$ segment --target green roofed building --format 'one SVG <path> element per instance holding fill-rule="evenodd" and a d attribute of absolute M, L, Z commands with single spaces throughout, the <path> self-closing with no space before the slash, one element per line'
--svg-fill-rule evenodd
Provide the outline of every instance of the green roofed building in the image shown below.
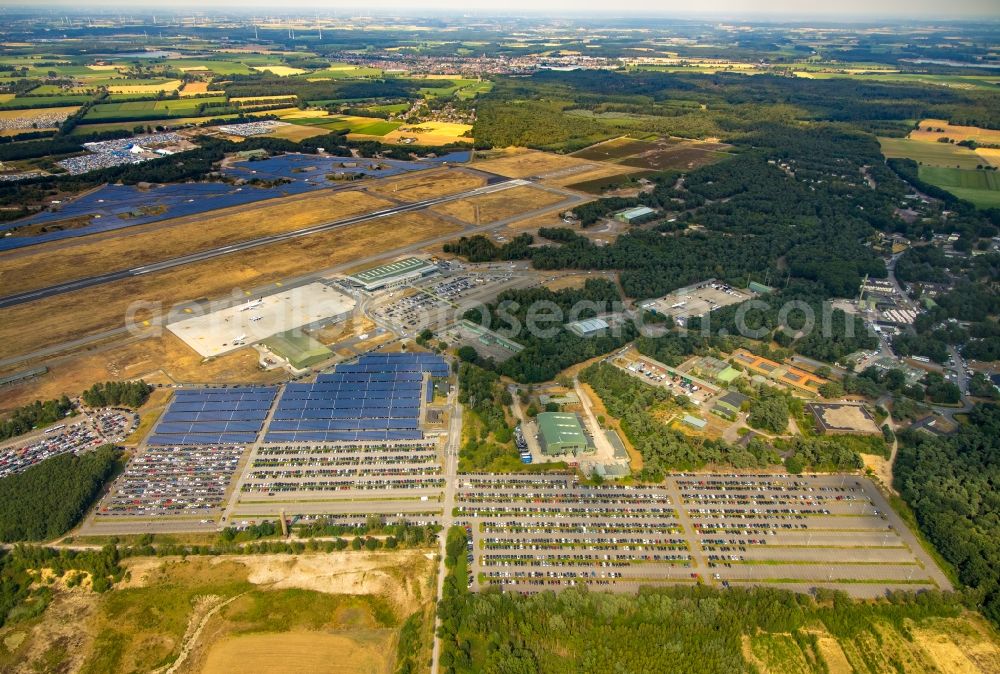
<path fill-rule="evenodd" d="M 640 206 L 631 208 L 616 213 L 614 217 L 618 220 L 627 224 L 635 224 L 645 222 L 652 218 L 658 212 L 653 209 L 645 206 Z"/>
<path fill-rule="evenodd" d="M 427 276 L 438 271 L 438 267 L 427 260 L 415 257 L 409 257 L 362 271 L 348 276 L 348 280 L 369 292 L 395 286 Z"/>
<path fill-rule="evenodd" d="M 565 413 L 546 412 L 537 415 L 537 422 L 539 430 L 539 441 L 543 454 L 550 455 L 576 454 L 587 450 L 588 443 L 577 414 Z"/>
<path fill-rule="evenodd" d="M 271 352 L 287 361 L 295 370 L 303 370 L 332 357 L 332 352 L 324 345 L 298 328 L 286 332 L 275 334 L 262 342 Z"/>

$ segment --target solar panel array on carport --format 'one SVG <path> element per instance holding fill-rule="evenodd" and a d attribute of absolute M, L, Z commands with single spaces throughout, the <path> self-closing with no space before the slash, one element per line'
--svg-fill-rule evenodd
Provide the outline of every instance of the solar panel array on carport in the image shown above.
<path fill-rule="evenodd" d="M 247 444 L 255 442 L 276 395 L 276 387 L 234 387 L 230 388 L 184 389 L 176 391 L 172 402 L 160 420 L 149 443 L 159 445 L 238 444 Z"/>
<path fill-rule="evenodd" d="M 308 442 L 409 440 L 422 439 L 419 423 L 421 399 L 423 395 L 423 373 L 427 372 L 434 376 L 448 376 L 448 364 L 434 354 L 378 354 L 364 356 L 355 364 L 339 365 L 333 374 L 319 375 L 313 384 L 287 384 L 265 438 L 266 442 Z"/>

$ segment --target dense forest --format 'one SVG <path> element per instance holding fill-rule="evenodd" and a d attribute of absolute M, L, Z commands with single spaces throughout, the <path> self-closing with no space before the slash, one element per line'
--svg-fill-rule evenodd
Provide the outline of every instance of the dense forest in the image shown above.
<path fill-rule="evenodd" d="M 748 674 L 759 670 L 743 657 L 745 637 L 788 634 L 805 654 L 807 671 L 830 671 L 814 631 L 819 626 L 839 640 L 870 639 L 881 644 L 887 625 L 908 632 L 903 626 L 934 618 L 958 616 L 964 608 L 958 595 L 945 595 L 935 591 L 917 594 L 895 593 L 874 602 L 858 602 L 839 592 L 816 590 L 814 596 L 769 588 L 733 588 L 721 591 L 701 586 L 687 587 L 641 588 L 637 595 L 592 592 L 582 587 L 528 595 L 490 591 L 471 593 L 466 588 L 465 532 L 456 526 L 447 533 L 445 565 L 448 570 L 439 609 L 442 644 L 441 667 L 447 674 L 469 674 L 483 672 L 574 674 L 581 672 L 695 672 L 702 674 Z M 865 663 L 874 671 L 883 671 L 875 661 Z"/>
<path fill-rule="evenodd" d="M 553 291 L 543 287 L 503 291 L 493 303 L 469 311 L 466 316 L 469 320 L 486 325 L 526 348 L 495 367 L 496 371 L 520 382 L 530 383 L 551 380 L 566 367 L 614 350 L 636 337 L 634 324 L 627 322 L 592 336 L 581 337 L 565 328 L 563 324 L 592 317 L 598 314 L 614 311 L 621 299 L 615 283 L 606 279 L 596 278 L 587 280 L 583 287 Z"/>
<path fill-rule="evenodd" d="M 79 523 L 119 465 L 120 454 L 113 446 L 107 445 L 80 455 L 64 454 L 48 459 L 21 472 L 0 480 L 0 541 L 7 542 L 48 540 L 62 535 Z"/>
<path fill-rule="evenodd" d="M 954 436 L 940 437 L 915 432 L 903 434 L 894 469 L 894 484 L 914 511 L 921 528 L 945 559 L 956 567 L 961 581 L 976 591 L 984 614 L 1000 625 L 1000 407 L 991 404 L 975 407 L 969 415 L 969 423 L 963 424 Z"/>
<path fill-rule="evenodd" d="M 884 262 L 864 243 L 875 231 L 893 231 L 897 220 L 892 213 L 906 186 L 882 164 L 880 147 L 872 136 L 829 124 L 802 128 L 770 124 L 737 140 L 741 153 L 731 159 L 693 171 L 685 177 L 682 191 L 665 182 L 643 199 L 675 210 L 682 230 L 670 233 L 647 228 L 634 228 L 606 246 L 596 246 L 585 237 L 551 230 L 539 234 L 553 241 L 553 245 L 530 248 L 521 246 L 504 249 L 456 244 L 450 250 L 487 259 L 526 257 L 539 269 L 611 269 L 620 271 L 621 283 L 627 295 L 636 298 L 656 297 L 691 283 L 714 277 L 744 287 L 749 279 L 787 279 L 813 282 L 820 298 L 854 296 L 863 276 L 886 277 Z M 621 199 L 611 198 L 610 203 L 580 209 L 588 219 L 621 205 Z M 863 168 L 877 177 L 877 190 L 866 184 Z"/>
<path fill-rule="evenodd" d="M 721 137 L 729 142 L 772 122 L 821 121 L 850 124 L 857 128 L 883 135 L 905 136 L 911 125 L 906 121 L 925 117 L 951 119 L 954 123 L 1000 128 L 1000 102 L 995 92 L 880 82 L 863 82 L 848 78 L 816 79 L 733 73 L 706 74 L 635 71 L 580 70 L 572 72 L 541 71 L 529 77 L 499 78 L 492 92 L 480 101 L 474 135 L 480 144 L 495 146 L 520 145 L 542 149 L 572 151 L 597 141 L 631 132 L 649 132 L 691 138 Z"/>

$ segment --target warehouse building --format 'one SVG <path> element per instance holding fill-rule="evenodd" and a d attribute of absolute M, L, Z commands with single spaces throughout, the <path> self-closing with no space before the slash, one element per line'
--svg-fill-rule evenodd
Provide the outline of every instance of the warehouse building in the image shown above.
<path fill-rule="evenodd" d="M 566 325 L 566 328 L 575 334 L 580 337 L 591 337 L 599 334 L 609 328 L 609 324 L 606 320 L 599 318 L 591 318 L 570 323 Z"/>
<path fill-rule="evenodd" d="M 415 257 L 409 257 L 362 271 L 348 276 L 347 280 L 368 292 L 394 287 L 431 275 L 439 271 L 437 266 L 426 260 Z"/>
<path fill-rule="evenodd" d="M 576 454 L 587 450 L 588 442 L 577 414 L 566 413 L 547 412 L 538 414 L 536 419 L 539 431 L 539 441 L 543 454 L 550 456 L 569 454 Z"/>
<path fill-rule="evenodd" d="M 645 206 L 639 206 L 634 208 L 626 209 L 615 214 L 615 219 L 627 224 L 640 224 L 649 220 L 656 214 L 656 210 Z"/>

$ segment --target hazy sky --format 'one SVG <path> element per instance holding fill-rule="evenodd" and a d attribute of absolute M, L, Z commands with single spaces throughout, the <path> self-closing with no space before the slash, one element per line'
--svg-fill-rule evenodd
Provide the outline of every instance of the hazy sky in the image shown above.
<path fill-rule="evenodd" d="M 400 15 L 418 14 L 423 10 L 450 10 L 456 13 L 512 13 L 516 12 L 574 14 L 607 12 L 638 14 L 715 15 L 754 17 L 765 15 L 776 18 L 791 18 L 807 16 L 825 16 L 846 19 L 878 16 L 951 18 L 990 17 L 1000 20 L 1000 0 L 845 0 L 804 2 L 799 0 L 717 0 L 699 5 L 688 0 L 634 0 L 611 7 L 605 0 L 500 0 L 422 0 L 418 3 L 405 3 L 400 0 L 367 0 L 363 2 L 330 0 L 292 0 L 276 3 L 272 0 L 104 0 L 69 2 L 65 0 L 33 0 L 26 2 L 16 1 L 10 4 L 35 6 L 67 6 L 79 11 L 88 6 L 113 6 L 138 12 L 145 10 L 202 9 L 220 8 L 288 12 L 298 9 L 345 12 L 354 7 L 378 11 L 401 8 Z"/>

